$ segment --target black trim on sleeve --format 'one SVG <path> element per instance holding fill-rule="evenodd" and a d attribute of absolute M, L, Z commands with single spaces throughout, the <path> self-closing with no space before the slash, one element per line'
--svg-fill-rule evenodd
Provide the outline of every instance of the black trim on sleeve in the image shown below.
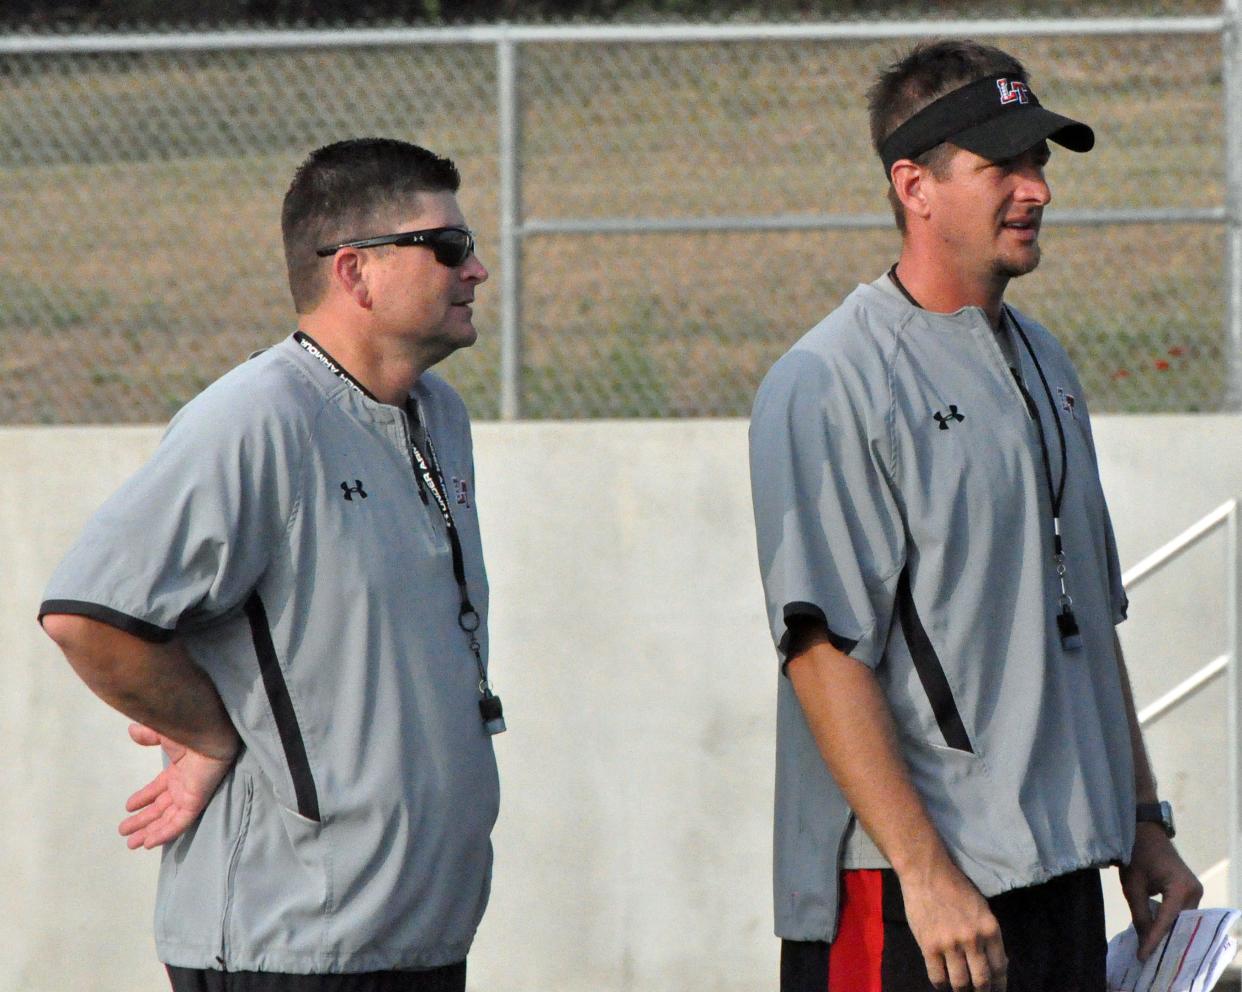
<path fill-rule="evenodd" d="M 791 601 L 784 606 L 783 616 L 786 627 L 777 649 L 786 662 L 782 666 L 782 673 L 787 663 L 791 636 L 791 621 L 800 618 L 808 618 L 817 622 L 823 626 L 830 644 L 844 654 L 849 654 L 857 644 L 859 640 L 845 637 L 832 630 L 822 609 L 813 603 L 801 601 Z"/>
<path fill-rule="evenodd" d="M 909 571 L 905 567 L 899 577 L 896 593 L 896 604 L 903 633 L 917 673 L 924 690 L 928 697 L 935 719 L 947 745 L 952 748 L 974 754 L 973 747 L 964 726 L 943 667 L 917 613 L 910 586 Z"/>
<path fill-rule="evenodd" d="M 320 818 L 316 789 L 304 743 L 289 693 L 275 650 L 266 613 L 258 592 L 253 592 L 243 607 L 249 621 L 254 645 L 263 681 L 289 768 L 296 798 L 298 813 L 308 819 L 319 822 Z"/>
<path fill-rule="evenodd" d="M 99 604 L 84 601 L 53 599 L 43 601 L 39 608 L 37 620 L 41 623 L 44 617 L 49 614 L 62 614 L 82 616 L 101 622 L 151 643 L 166 643 L 174 637 L 175 631 L 163 628 L 151 623 Z"/>

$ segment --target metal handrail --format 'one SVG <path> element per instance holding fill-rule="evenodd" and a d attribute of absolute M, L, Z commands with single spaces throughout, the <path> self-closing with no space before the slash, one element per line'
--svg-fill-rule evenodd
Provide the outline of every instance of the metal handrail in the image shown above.
<path fill-rule="evenodd" d="M 1137 585 L 1152 573 L 1187 550 L 1217 527 L 1226 523 L 1237 507 L 1237 501 L 1232 499 L 1222 504 L 1161 547 L 1147 556 L 1123 573 L 1122 584 L 1127 587 Z"/>
<path fill-rule="evenodd" d="M 1237 500 L 1232 499 L 1222 504 L 1123 573 L 1122 584 L 1127 588 L 1133 588 L 1187 551 L 1217 529 L 1231 522 L 1238 509 Z M 1213 660 L 1141 710 L 1138 714 L 1139 725 L 1146 726 L 1229 670 L 1232 653 L 1227 653 Z"/>
<path fill-rule="evenodd" d="M 1226 672 L 1231 660 L 1230 653 L 1218 657 L 1166 693 L 1138 712 L 1137 717 L 1141 726 L 1145 726 L 1153 722 L 1169 710 Z"/>
<path fill-rule="evenodd" d="M 1123 573 L 1122 584 L 1131 589 L 1173 561 L 1222 526 L 1226 527 L 1228 547 L 1227 607 L 1228 651 L 1210 662 L 1139 711 L 1137 715 L 1140 726 L 1149 725 L 1220 677 L 1228 676 L 1228 722 L 1226 759 L 1230 792 L 1228 820 L 1228 852 L 1230 904 L 1242 907 L 1242 753 L 1242 671 L 1242 620 L 1239 616 L 1242 588 L 1242 557 L 1239 553 L 1239 499 L 1226 501 Z"/>

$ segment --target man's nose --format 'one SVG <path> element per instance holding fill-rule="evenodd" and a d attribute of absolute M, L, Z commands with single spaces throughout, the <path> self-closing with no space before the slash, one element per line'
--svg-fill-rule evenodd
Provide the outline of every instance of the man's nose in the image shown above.
<path fill-rule="evenodd" d="M 1050 202 L 1052 197 L 1051 190 L 1041 168 L 1032 168 L 1023 172 L 1020 188 L 1016 198 L 1022 202 L 1031 203 L 1042 207 Z"/>

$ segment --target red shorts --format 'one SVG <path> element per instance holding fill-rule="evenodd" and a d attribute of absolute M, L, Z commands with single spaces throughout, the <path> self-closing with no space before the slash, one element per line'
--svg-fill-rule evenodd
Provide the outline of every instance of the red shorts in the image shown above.
<path fill-rule="evenodd" d="M 897 874 L 887 870 L 850 870 L 842 873 L 842 904 L 837 937 L 831 944 L 815 941 L 782 941 L 781 992 L 933 992 L 922 955 L 907 924 Z M 1105 992 L 1106 943 L 1102 897 L 1098 870 L 1088 869 L 1060 876 L 1040 885 L 1014 890 L 987 900 L 1001 927 L 1008 963 L 1008 992 Z"/>

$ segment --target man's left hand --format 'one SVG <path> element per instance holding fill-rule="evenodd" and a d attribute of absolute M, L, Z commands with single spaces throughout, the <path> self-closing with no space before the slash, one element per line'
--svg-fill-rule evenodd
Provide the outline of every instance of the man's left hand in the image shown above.
<path fill-rule="evenodd" d="M 1143 822 L 1136 825 L 1136 835 L 1130 863 L 1119 869 L 1121 885 L 1131 913 L 1139 940 L 1138 959 L 1144 962 L 1161 940 L 1170 930 L 1182 910 L 1197 908 L 1204 892 L 1202 885 L 1181 858 L 1160 825 Z M 1161 894 L 1162 900 L 1154 917 L 1150 910 L 1149 897 Z"/>
<path fill-rule="evenodd" d="M 168 764 L 153 780 L 129 798 L 124 808 L 132 814 L 119 825 L 119 833 L 126 838 L 129 849 L 145 848 L 149 849 L 166 844 L 183 834 L 198 818 L 233 765 L 238 747 L 227 757 L 219 758 L 201 754 L 143 725 L 135 723 L 128 728 L 132 740 L 143 746 L 161 746 L 168 758 Z"/>

